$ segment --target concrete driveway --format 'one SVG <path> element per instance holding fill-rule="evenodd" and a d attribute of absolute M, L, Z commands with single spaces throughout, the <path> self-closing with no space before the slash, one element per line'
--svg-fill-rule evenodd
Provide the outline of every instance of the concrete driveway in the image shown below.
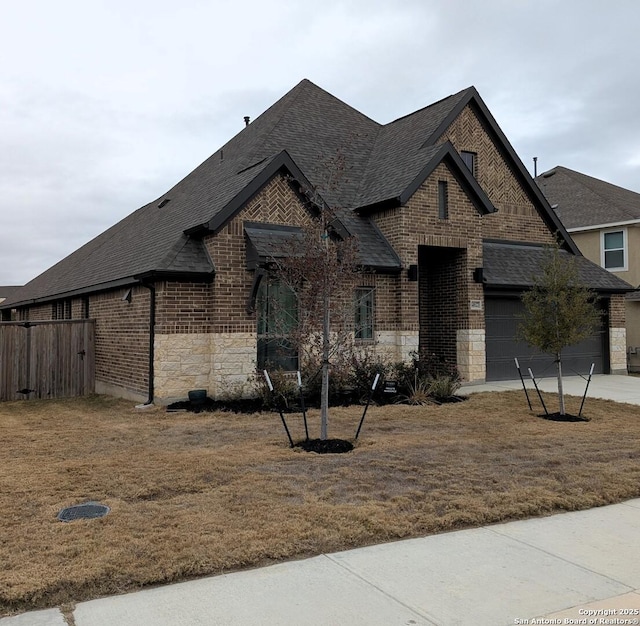
<path fill-rule="evenodd" d="M 606 399 L 633 404 L 640 404 L 640 377 L 619 375 L 604 375 L 600 374 L 592 377 L 588 390 L 587 397 Z M 485 391 L 502 391 L 516 389 L 522 390 L 522 382 L 518 380 L 477 384 L 464 385 L 459 392 L 460 395 L 467 395 L 471 393 Z M 581 397 L 584 393 L 587 382 L 586 378 L 578 376 L 567 376 L 563 378 L 564 390 L 566 394 Z M 557 379 L 553 372 L 548 372 L 545 378 L 537 381 L 538 387 L 543 391 L 557 393 Z M 525 386 L 535 394 L 535 390 L 531 379 L 527 376 Z"/>

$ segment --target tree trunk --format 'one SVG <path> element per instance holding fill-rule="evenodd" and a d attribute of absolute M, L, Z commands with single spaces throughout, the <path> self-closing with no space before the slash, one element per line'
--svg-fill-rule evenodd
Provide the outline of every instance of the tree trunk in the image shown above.
<path fill-rule="evenodd" d="M 559 407 L 559 411 L 560 415 L 565 416 L 565 407 L 563 387 L 561 356 L 559 352 L 556 356 L 557 362 L 557 369 L 558 389 Z"/>
<path fill-rule="evenodd" d="M 328 294 L 325 289 L 323 308 L 323 332 L 322 355 L 322 370 L 321 393 L 321 439 L 325 441 L 328 437 L 328 414 L 329 392 L 329 358 L 330 344 L 329 340 L 330 330 L 330 303 Z"/>

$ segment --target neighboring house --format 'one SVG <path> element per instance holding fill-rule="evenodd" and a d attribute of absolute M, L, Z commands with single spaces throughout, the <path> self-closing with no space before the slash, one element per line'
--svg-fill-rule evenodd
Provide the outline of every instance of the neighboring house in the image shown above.
<path fill-rule="evenodd" d="M 0 304 L 9 298 L 14 298 L 21 286 L 0 286 Z M 3 314 L 3 319 L 11 317 L 11 311 L 7 314 Z"/>
<path fill-rule="evenodd" d="M 278 246 L 310 220 L 310 207 L 304 189 L 323 182 L 322 160 L 340 153 L 346 158 L 347 176 L 322 194 L 325 202 L 340 211 L 334 230 L 341 236 L 357 236 L 364 273 L 358 296 L 369 300 L 355 312 L 362 335 L 355 338 L 387 360 L 408 360 L 415 351 L 455 363 L 466 381 L 515 377 L 513 357 L 532 354 L 515 336 L 521 291 L 530 286 L 544 258 L 544 246 L 559 237 L 566 256 L 576 256 L 583 279 L 600 293 L 608 314 L 606 325 L 569 362 L 586 372 L 591 361 L 597 361 L 598 372 L 625 371 L 624 338 L 624 299 L 628 284 L 583 258 L 473 86 L 383 126 L 308 81 L 302 81 L 168 192 L 132 214 L 27 284 L 16 297 L 0 306 L 16 308 L 22 320 L 87 317 L 96 319 L 96 391 L 163 402 L 186 396 L 188 389 L 205 388 L 215 397 L 246 391 L 247 380 L 269 356 L 270 335 L 263 305 L 269 282 L 260 279 Z"/>
<path fill-rule="evenodd" d="M 640 194 L 563 167 L 558 166 L 536 177 L 536 181 L 584 256 L 639 289 L 640 281 Z M 626 294 L 626 342 L 630 371 L 640 371 L 640 290 Z"/>
<path fill-rule="evenodd" d="M 0 286 L 0 303 L 1 303 L 8 298 L 14 296 L 20 288 L 19 286 Z"/>

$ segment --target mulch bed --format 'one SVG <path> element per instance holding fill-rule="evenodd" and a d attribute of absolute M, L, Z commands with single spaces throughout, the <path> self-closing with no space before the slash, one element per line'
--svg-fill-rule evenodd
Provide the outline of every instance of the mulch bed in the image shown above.
<path fill-rule="evenodd" d="M 245 414 L 250 414 L 262 411 L 278 411 L 277 407 L 265 404 L 264 400 L 260 398 L 254 398 L 231 400 L 213 400 L 210 396 L 202 400 L 193 402 L 189 400 L 175 402 L 167 406 L 167 412 L 195 412 L 193 413 L 224 411 Z M 436 404 L 444 404 L 467 401 L 467 396 L 451 396 L 432 400 Z M 351 406 L 355 404 L 361 404 L 355 396 L 341 398 L 336 402 L 331 402 L 330 406 Z M 303 411 L 300 406 L 294 404 L 287 407 L 282 407 L 283 414 L 296 413 Z M 306 408 L 319 408 L 318 403 L 308 402 Z M 379 402 L 379 404 L 395 403 L 389 398 L 384 398 L 385 402 Z"/>
<path fill-rule="evenodd" d="M 553 421 L 564 422 L 589 422 L 590 419 L 582 416 L 578 416 L 570 414 L 566 414 L 562 415 L 558 412 L 547 414 L 541 414 L 537 416 L 547 420 Z"/>
<path fill-rule="evenodd" d="M 201 402 L 192 402 L 189 400 L 175 402 L 167 406 L 167 411 L 174 412 L 186 411 L 195 413 L 208 412 L 227 411 L 237 413 L 245 413 L 249 414 L 261 411 L 265 408 L 262 399 L 249 399 L 235 400 L 217 401 L 208 397 Z"/>
<path fill-rule="evenodd" d="M 353 444 L 347 440 L 337 439 L 310 439 L 298 443 L 295 447 L 299 447 L 308 452 L 315 452 L 320 454 L 335 453 L 343 453 L 353 451 Z"/>

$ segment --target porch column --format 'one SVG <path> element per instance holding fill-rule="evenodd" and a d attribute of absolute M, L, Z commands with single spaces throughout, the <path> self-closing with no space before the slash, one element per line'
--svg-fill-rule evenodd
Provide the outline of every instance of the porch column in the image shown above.
<path fill-rule="evenodd" d="M 457 346 L 457 363 L 459 374 L 464 381 L 471 382 L 484 382 L 486 379 L 485 329 L 461 329 L 457 330 L 456 342 Z"/>

